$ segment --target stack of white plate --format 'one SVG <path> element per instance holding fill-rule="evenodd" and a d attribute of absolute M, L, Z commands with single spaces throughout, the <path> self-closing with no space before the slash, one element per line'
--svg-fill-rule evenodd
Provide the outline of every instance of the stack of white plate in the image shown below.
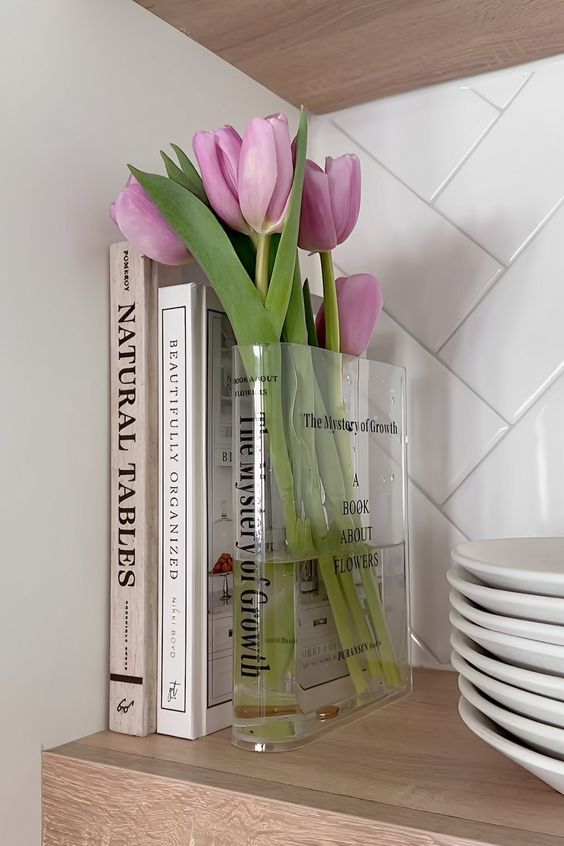
<path fill-rule="evenodd" d="M 560 792 L 564 794 L 564 538 L 526 538 L 493 540 L 465 543 L 453 550 L 448 579 L 452 588 L 450 620 L 454 628 L 451 640 L 453 667 L 458 671 L 460 693 L 459 712 L 466 725 L 486 742 L 539 777 Z"/>

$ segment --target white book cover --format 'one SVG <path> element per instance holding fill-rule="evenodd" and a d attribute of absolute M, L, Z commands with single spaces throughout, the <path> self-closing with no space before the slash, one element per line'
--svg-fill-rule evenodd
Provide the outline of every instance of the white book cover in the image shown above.
<path fill-rule="evenodd" d="M 233 584 L 231 548 L 231 409 L 230 386 L 232 331 L 217 298 L 209 285 L 189 284 L 159 289 L 159 615 L 157 732 L 193 739 L 231 724 L 232 633 L 232 602 Z"/>
<path fill-rule="evenodd" d="M 154 323 L 156 319 L 156 280 L 153 264 L 126 242 L 112 245 L 110 252 L 110 309 L 111 457 L 111 572 L 109 726 L 110 730 L 137 735 L 146 735 L 155 731 L 156 711 L 156 600 L 157 514 L 155 501 L 157 425 L 156 411 L 152 405 L 156 372 Z"/>

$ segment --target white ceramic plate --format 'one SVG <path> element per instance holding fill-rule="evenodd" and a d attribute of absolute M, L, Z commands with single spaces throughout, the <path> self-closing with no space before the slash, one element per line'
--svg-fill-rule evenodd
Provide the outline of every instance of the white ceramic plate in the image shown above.
<path fill-rule="evenodd" d="M 451 605 L 468 620 L 487 629 L 556 645 L 564 645 L 564 626 L 559 626 L 496 615 L 478 608 L 460 593 L 453 591 L 450 595 Z"/>
<path fill-rule="evenodd" d="M 451 656 L 451 663 L 455 670 L 482 692 L 493 698 L 496 702 L 525 717 L 564 729 L 564 704 L 553 699 L 528 692 L 496 680 L 474 668 L 453 649 Z"/>
<path fill-rule="evenodd" d="M 554 699 L 564 704 L 564 679 L 554 676 L 512 666 L 494 658 L 469 638 L 457 631 L 453 631 L 451 638 L 451 644 L 454 650 L 473 666 L 497 680 L 503 681 L 520 689 Z M 564 709 L 564 705 L 560 706 Z"/>
<path fill-rule="evenodd" d="M 493 587 L 559 597 L 564 597 L 564 538 L 520 538 L 516 539 L 502 539 L 468 542 L 460 545 L 450 553 L 452 560 L 463 566 L 482 580 Z"/>
<path fill-rule="evenodd" d="M 564 793 L 564 762 L 546 756 L 522 746 L 507 738 L 497 726 L 462 696 L 459 702 L 459 713 L 466 726 L 485 742 L 548 784 L 560 793 Z"/>
<path fill-rule="evenodd" d="M 491 611 L 510 617 L 556 624 L 564 626 L 564 598 L 547 597 L 497 589 L 484 585 L 472 574 L 464 570 L 461 566 L 455 564 L 448 570 L 447 577 L 450 585 L 466 597 Z"/>
<path fill-rule="evenodd" d="M 449 615 L 449 620 L 454 627 L 491 652 L 505 660 L 505 662 L 515 666 L 548 673 L 564 677 L 564 647 L 551 644 L 547 644 L 511 635 L 491 631 L 468 621 L 453 609 Z"/>
<path fill-rule="evenodd" d="M 526 718 L 489 701 L 463 676 L 459 676 L 459 689 L 463 696 L 482 713 L 523 742 L 537 751 L 560 760 L 564 760 L 564 730 L 547 724 Z"/>

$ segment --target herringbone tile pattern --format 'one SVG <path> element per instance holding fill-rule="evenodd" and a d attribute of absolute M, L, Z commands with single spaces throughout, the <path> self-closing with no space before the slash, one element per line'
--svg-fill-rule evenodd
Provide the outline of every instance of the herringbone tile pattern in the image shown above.
<path fill-rule="evenodd" d="M 379 276 L 385 291 L 385 311 L 370 348 L 371 357 L 407 366 L 408 380 L 411 572 L 415 663 L 438 664 L 449 662 L 448 588 L 445 577 L 451 547 L 467 538 L 564 533 L 564 205 L 564 58 L 558 58 L 379 101 L 313 120 L 312 152 L 315 159 L 356 151 L 363 168 L 363 199 L 359 224 L 351 238 L 334 253 L 337 265 L 346 274 L 369 270 Z"/>

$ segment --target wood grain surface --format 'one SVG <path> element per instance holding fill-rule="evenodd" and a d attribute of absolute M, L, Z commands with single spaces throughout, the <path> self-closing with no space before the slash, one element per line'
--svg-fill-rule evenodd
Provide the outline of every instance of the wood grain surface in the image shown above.
<path fill-rule="evenodd" d="M 296 106 L 304 103 L 312 112 L 323 113 L 430 84 L 518 64 L 564 51 L 564 3 L 560 0 L 347 0 L 228 0 L 136 0 L 141 4 Z"/>
<path fill-rule="evenodd" d="M 474 737 L 458 718 L 456 678 L 453 673 L 419 671 L 413 697 L 373 713 L 298 751 L 268 755 L 253 754 L 233 748 L 227 731 L 193 742 L 155 735 L 140 739 L 104 731 L 44 754 L 43 795 L 45 846 L 119 846 L 169 846 L 173 844 L 228 846 L 335 843 L 428 846 L 480 843 L 504 846 L 552 846 L 564 843 L 564 798 Z"/>

